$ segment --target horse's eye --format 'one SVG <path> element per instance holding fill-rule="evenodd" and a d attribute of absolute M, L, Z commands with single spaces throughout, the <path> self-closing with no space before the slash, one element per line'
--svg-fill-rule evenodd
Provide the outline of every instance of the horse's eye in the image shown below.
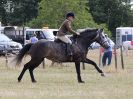
<path fill-rule="evenodd" d="M 103 35 L 102 38 L 105 38 Z"/>

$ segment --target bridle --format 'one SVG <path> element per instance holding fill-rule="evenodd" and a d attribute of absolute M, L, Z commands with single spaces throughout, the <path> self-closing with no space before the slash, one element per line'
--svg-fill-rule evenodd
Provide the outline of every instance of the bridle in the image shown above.
<path fill-rule="evenodd" d="M 92 40 L 93 41 L 95 41 L 100 35 L 100 29 L 98 29 L 97 34 Z"/>
<path fill-rule="evenodd" d="M 92 40 L 92 41 L 96 41 L 97 39 L 100 35 L 100 29 L 98 29 L 97 34 Z M 100 41 L 101 44 L 105 45 L 106 42 L 109 42 L 105 40 L 106 41 Z"/>

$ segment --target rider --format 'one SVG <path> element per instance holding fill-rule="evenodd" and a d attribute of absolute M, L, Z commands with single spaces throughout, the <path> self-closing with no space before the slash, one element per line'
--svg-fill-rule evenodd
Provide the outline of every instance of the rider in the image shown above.
<path fill-rule="evenodd" d="M 72 44 L 72 41 L 65 35 L 69 32 L 77 35 L 81 35 L 79 33 L 74 31 L 71 27 L 71 23 L 72 23 L 75 17 L 74 13 L 72 12 L 70 12 L 66 14 L 66 18 L 60 27 L 58 33 L 57 34 L 57 38 L 66 43 L 67 43 L 67 53 L 70 55 L 72 55 L 71 49 L 70 48 Z"/>

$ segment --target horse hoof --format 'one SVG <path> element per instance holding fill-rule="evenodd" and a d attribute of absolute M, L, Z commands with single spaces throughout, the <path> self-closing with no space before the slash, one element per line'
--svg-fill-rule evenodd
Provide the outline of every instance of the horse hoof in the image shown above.
<path fill-rule="evenodd" d="M 103 73 L 101 73 L 101 76 L 105 77 L 106 75 Z"/>
<path fill-rule="evenodd" d="M 36 83 L 38 81 L 35 80 L 33 81 L 32 82 L 32 83 Z"/>
<path fill-rule="evenodd" d="M 86 83 L 83 81 L 77 81 L 80 83 Z"/>
<path fill-rule="evenodd" d="M 21 81 L 18 77 L 18 81 L 20 84 Z"/>

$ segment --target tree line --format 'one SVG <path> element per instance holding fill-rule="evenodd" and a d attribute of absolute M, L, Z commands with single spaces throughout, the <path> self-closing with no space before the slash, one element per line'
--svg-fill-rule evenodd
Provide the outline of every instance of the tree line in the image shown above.
<path fill-rule="evenodd" d="M 130 5 L 131 0 L 0 0 L 0 21 L 1 21 L 3 25 L 15 25 L 20 26 L 25 25 L 36 28 L 41 28 L 47 26 L 51 28 L 59 28 L 59 27 L 61 23 L 64 19 L 66 13 L 71 11 L 75 13 L 76 17 L 73 27 L 76 29 L 84 28 L 88 27 L 93 28 L 104 28 L 107 33 L 113 36 L 115 36 L 115 31 L 116 27 L 123 26 L 133 26 L 133 10 L 131 10 L 131 3 Z"/>

